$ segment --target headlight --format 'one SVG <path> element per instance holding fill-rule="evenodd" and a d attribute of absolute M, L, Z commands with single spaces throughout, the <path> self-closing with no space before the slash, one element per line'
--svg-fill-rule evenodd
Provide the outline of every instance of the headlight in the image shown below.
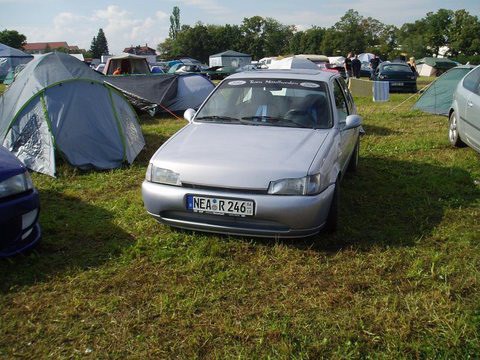
<path fill-rule="evenodd" d="M 321 177 L 319 173 L 314 175 L 306 176 L 307 177 L 298 178 L 282 179 L 270 182 L 268 192 L 269 194 L 284 195 L 309 195 L 318 194 L 322 189 Z"/>
<path fill-rule="evenodd" d="M 385 79 L 388 77 L 385 75 L 380 75 L 379 78 L 381 79 Z"/>
<path fill-rule="evenodd" d="M 26 172 L 11 177 L 1 182 L 0 183 L 0 198 L 2 198 L 21 193 L 31 189 L 33 189 L 33 184 L 29 173 L 26 170 Z"/>
<path fill-rule="evenodd" d="M 147 169 L 146 176 L 146 180 L 150 182 L 179 186 L 182 186 L 179 178 L 179 174 L 167 169 L 157 167 L 151 163 L 150 163 Z"/>

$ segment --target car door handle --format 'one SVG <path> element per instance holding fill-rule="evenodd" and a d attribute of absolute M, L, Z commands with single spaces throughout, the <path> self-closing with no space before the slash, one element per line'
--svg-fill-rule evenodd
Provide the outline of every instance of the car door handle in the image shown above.
<path fill-rule="evenodd" d="M 470 101 L 468 101 L 467 104 L 469 107 L 473 107 L 473 103 Z"/>

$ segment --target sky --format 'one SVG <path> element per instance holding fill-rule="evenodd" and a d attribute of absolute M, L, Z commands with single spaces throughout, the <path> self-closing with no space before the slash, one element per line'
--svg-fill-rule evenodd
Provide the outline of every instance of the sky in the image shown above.
<path fill-rule="evenodd" d="M 269 0 L 157 0 L 129 1 L 121 0 L 0 0 L 0 30 L 15 30 L 27 37 L 27 42 L 66 41 L 70 45 L 75 45 L 88 50 L 94 37 L 100 28 L 104 30 L 111 54 L 120 54 L 125 47 L 148 44 L 153 49 L 167 37 L 170 24 L 169 18 L 174 6 L 178 6 L 180 10 L 180 23 L 192 25 L 200 21 L 205 24 L 235 24 L 240 25 L 244 18 L 254 16 L 271 17 L 286 25 L 296 25 L 298 30 L 305 30 L 312 26 L 329 27 L 333 25 L 350 9 L 358 11 L 361 16 L 374 18 L 384 23 L 398 26 L 423 18 L 429 12 L 435 12 L 440 8 L 455 10 L 465 9 L 472 15 L 480 17 L 480 0 L 398 0 L 394 1 L 364 0 L 304 0 L 300 1 Z"/>

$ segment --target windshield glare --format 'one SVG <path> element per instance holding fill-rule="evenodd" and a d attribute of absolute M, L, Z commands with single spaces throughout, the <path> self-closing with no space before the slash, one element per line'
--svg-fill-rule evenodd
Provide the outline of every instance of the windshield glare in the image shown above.
<path fill-rule="evenodd" d="M 235 124 L 273 126 L 309 128 L 332 128 L 332 118 L 329 104 L 326 84 L 322 82 L 282 79 L 232 79 L 224 82 L 219 86 L 195 117 L 195 121 Z"/>

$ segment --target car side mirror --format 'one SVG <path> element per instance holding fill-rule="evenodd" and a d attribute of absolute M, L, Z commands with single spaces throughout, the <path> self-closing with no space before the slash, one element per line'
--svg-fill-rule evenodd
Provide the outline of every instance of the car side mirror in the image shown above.
<path fill-rule="evenodd" d="M 358 115 L 350 115 L 346 117 L 345 125 L 342 130 L 346 130 L 356 128 L 360 126 L 362 122 L 362 120 L 360 116 Z"/>
<path fill-rule="evenodd" d="M 196 111 L 194 109 L 190 108 L 186 110 L 185 111 L 183 116 L 190 124 L 193 120 L 194 115 L 195 117 Z"/>

